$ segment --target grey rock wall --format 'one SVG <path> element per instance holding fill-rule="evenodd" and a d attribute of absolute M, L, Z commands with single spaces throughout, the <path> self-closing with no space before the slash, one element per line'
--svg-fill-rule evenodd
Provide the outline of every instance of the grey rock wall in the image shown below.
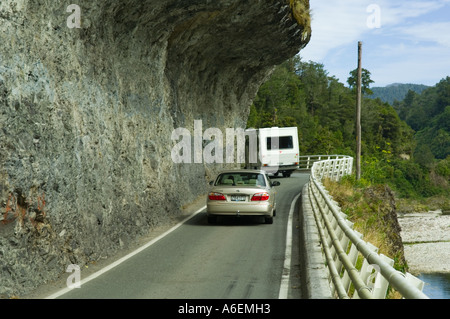
<path fill-rule="evenodd" d="M 166 223 L 180 212 L 180 207 L 205 193 L 207 182 L 222 164 L 174 164 L 171 158 L 171 151 L 176 142 L 170 139 L 174 128 L 183 127 L 193 130 L 194 120 L 203 120 L 203 128 L 245 127 L 250 104 L 259 86 L 275 65 L 296 54 L 309 40 L 307 29 L 292 18 L 289 1 L 195 0 L 188 1 L 158 0 L 97 1 L 73 0 L 81 9 L 81 28 L 68 28 L 67 20 L 71 13 L 66 11 L 70 2 L 41 0 L 2 0 L 0 7 L 0 296 L 20 295 L 59 276 L 71 262 L 81 265 L 108 256 L 158 225 Z"/>

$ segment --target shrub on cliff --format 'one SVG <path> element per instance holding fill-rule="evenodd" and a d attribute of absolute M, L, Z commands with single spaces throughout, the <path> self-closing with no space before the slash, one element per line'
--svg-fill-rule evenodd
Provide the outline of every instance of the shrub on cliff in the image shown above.
<path fill-rule="evenodd" d="M 300 26 L 304 26 L 304 29 L 302 33 L 302 40 L 305 41 L 310 38 L 311 34 L 311 18 L 310 13 L 309 0 L 288 0 L 294 17 Z"/>

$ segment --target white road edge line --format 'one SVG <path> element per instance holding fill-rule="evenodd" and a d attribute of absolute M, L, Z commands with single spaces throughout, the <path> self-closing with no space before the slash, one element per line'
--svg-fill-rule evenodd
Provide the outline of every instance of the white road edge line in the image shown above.
<path fill-rule="evenodd" d="M 130 253 L 107 266 L 85 278 L 80 281 L 81 286 L 82 285 L 96 278 L 127 260 L 137 254 L 149 247 L 172 232 L 199 213 L 203 211 L 207 207 L 204 206 L 198 210 L 162 234 L 156 237 L 144 245 Z M 55 299 L 59 297 L 76 288 L 69 288 L 67 287 L 53 294 L 46 297 L 45 299 Z"/>
<path fill-rule="evenodd" d="M 286 244 L 285 257 L 282 275 L 281 280 L 279 295 L 278 299 L 287 299 L 288 295 L 290 279 L 291 258 L 292 252 L 292 226 L 293 214 L 296 202 L 301 193 L 299 193 L 293 200 L 290 208 L 287 227 L 286 240 Z"/>

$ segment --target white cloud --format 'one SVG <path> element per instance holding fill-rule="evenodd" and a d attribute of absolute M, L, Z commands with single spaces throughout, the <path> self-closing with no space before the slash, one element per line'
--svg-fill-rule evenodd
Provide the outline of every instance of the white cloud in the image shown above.
<path fill-rule="evenodd" d="M 323 63 L 330 75 L 336 75 L 341 81 L 345 83 L 349 71 L 356 67 L 357 41 L 363 41 L 363 63 L 372 73 L 372 78 L 376 81 L 375 85 L 383 85 L 395 82 L 411 82 L 432 85 L 450 73 L 450 22 L 448 18 L 450 14 L 450 0 L 414 0 L 410 1 L 394 0 L 310 0 L 312 12 L 312 37 L 310 42 L 300 54 L 305 61 L 310 60 Z M 367 20 L 372 13 L 366 10 L 371 4 L 376 4 L 380 8 L 381 28 L 375 29 L 369 27 Z"/>
<path fill-rule="evenodd" d="M 427 23 L 416 24 L 397 28 L 396 27 L 396 31 L 403 35 L 407 36 L 410 40 L 417 41 L 429 41 L 434 42 L 447 47 L 450 47 L 450 22 L 431 22 Z"/>
<path fill-rule="evenodd" d="M 430 85 L 434 85 L 442 79 L 449 75 L 448 70 L 450 70 L 450 62 L 440 55 L 436 55 L 431 52 L 428 56 L 429 60 L 424 59 L 417 56 L 413 56 L 407 57 L 402 60 L 390 61 L 386 63 L 378 65 L 377 68 L 371 69 L 372 75 L 372 79 L 375 80 L 374 86 L 384 86 L 393 83 L 412 83 Z"/>
<path fill-rule="evenodd" d="M 388 1 L 384 0 L 380 5 L 382 13 L 382 24 L 386 26 L 398 25 L 402 23 L 406 20 L 410 18 L 415 18 L 437 10 L 441 8 L 450 2 L 449 0 L 419 1 Z"/>
<path fill-rule="evenodd" d="M 367 8 L 371 5 L 376 4 L 380 7 L 381 21 L 381 28 L 389 28 L 403 23 L 410 18 L 414 18 L 437 10 L 449 4 L 450 0 L 414 1 L 362 0 L 331 0 L 327 1 L 319 0 L 310 0 L 310 4 L 312 9 L 312 37 L 310 42 L 306 48 L 302 51 L 302 55 L 307 60 L 321 61 L 329 51 L 340 46 L 355 42 L 365 34 L 375 31 L 367 26 L 367 20 L 373 12 L 367 12 Z"/>
<path fill-rule="evenodd" d="M 411 42 L 400 42 L 396 43 L 385 44 L 375 47 L 370 51 L 366 50 L 365 62 L 365 67 L 371 71 L 371 78 L 375 81 L 374 86 L 384 86 L 393 82 L 433 85 L 446 76 L 450 74 L 450 47 L 443 47 L 437 44 L 426 46 L 421 46 Z"/>
<path fill-rule="evenodd" d="M 369 1 L 347 0 L 321 1 L 311 0 L 312 16 L 312 36 L 310 42 L 301 54 L 307 60 L 321 61 L 329 51 L 340 46 L 345 45 L 352 42 L 360 36 L 366 29 L 366 8 Z"/>

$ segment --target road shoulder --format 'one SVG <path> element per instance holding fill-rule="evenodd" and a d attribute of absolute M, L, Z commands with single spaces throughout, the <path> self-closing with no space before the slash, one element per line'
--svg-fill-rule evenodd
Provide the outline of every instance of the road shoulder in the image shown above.
<path fill-rule="evenodd" d="M 303 227 L 303 239 L 304 247 L 301 247 L 302 251 L 301 254 L 303 263 L 302 267 L 305 280 L 303 281 L 305 286 L 303 294 L 303 297 L 309 299 L 332 299 L 332 295 L 328 278 L 328 272 L 325 265 L 325 259 L 321 247 L 319 233 L 309 200 L 308 183 L 303 187 L 301 199 L 300 212 L 303 219 L 302 223 Z"/>

